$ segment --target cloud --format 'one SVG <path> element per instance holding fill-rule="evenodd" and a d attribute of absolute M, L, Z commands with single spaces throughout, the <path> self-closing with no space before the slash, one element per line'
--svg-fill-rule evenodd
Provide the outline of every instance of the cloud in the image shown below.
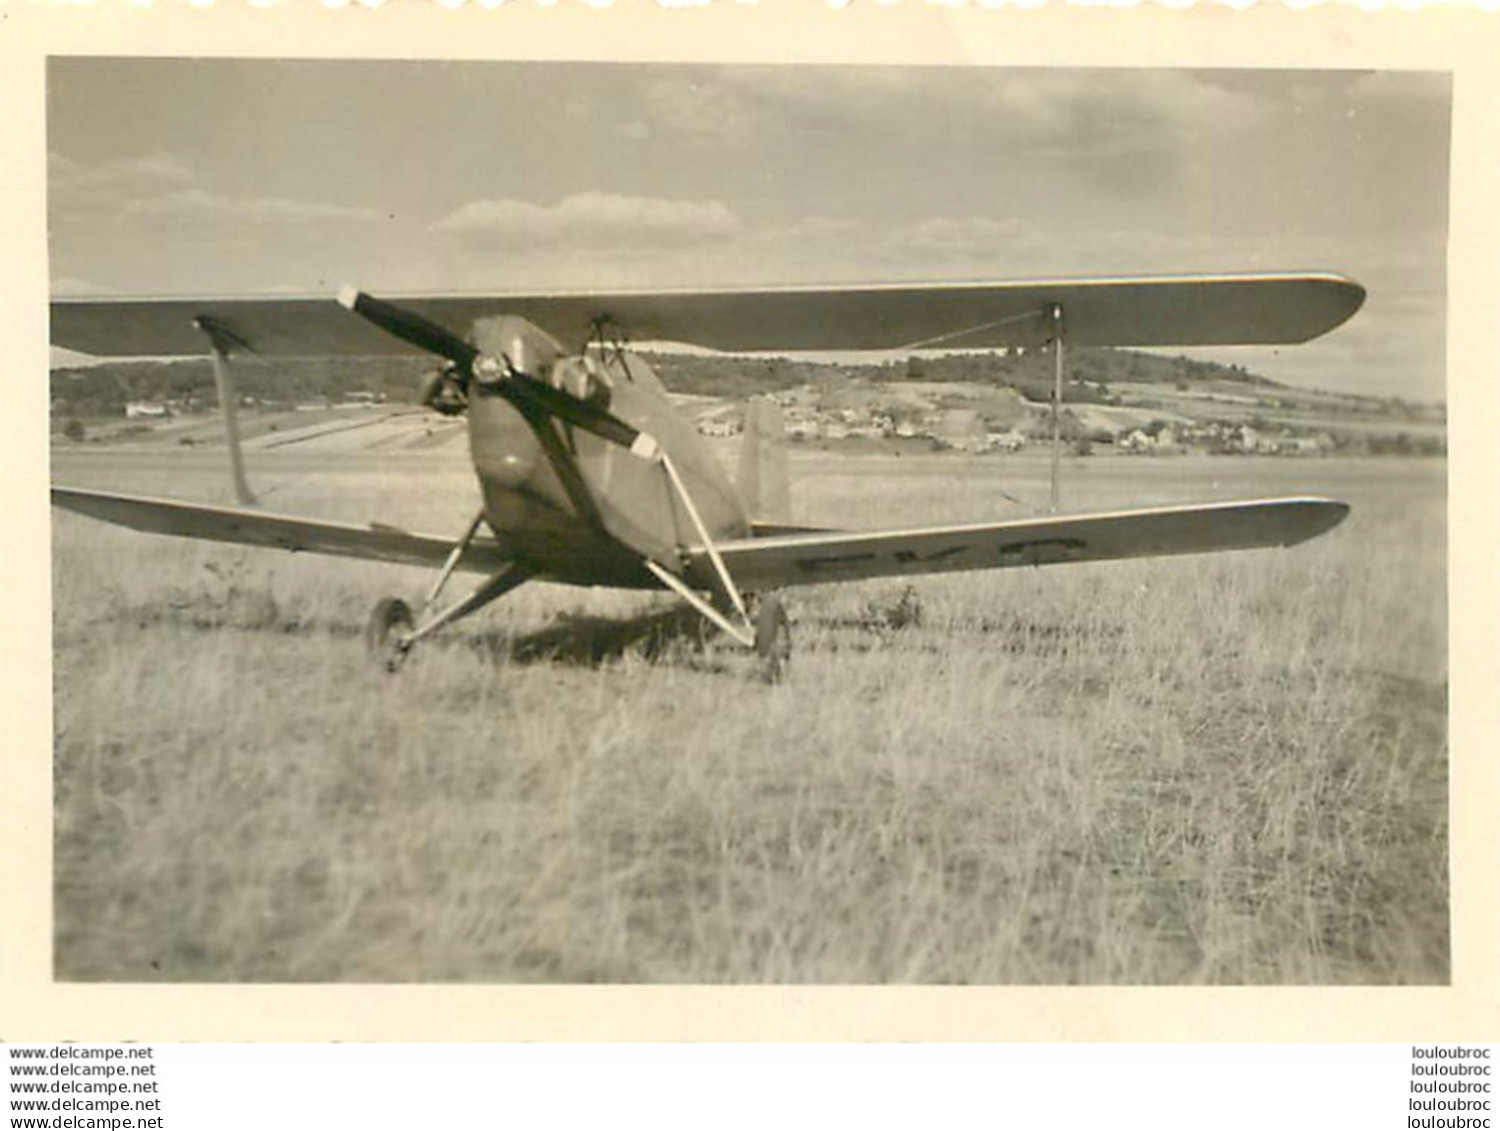
<path fill-rule="evenodd" d="M 1231 90 L 1193 72 L 1155 69 L 1123 72 L 1074 71 L 1025 74 L 1001 72 L 991 86 L 986 105 L 1004 117 L 1014 129 L 1036 136 L 1075 139 L 1086 136 L 1126 147 L 1160 144 L 1213 132 L 1239 131 L 1265 122 L 1268 111 L 1261 99 L 1245 91 Z"/>
<path fill-rule="evenodd" d="M 370 258 L 364 249 L 384 247 L 389 218 L 377 209 L 267 195 L 240 195 L 218 191 L 189 164 L 169 154 L 85 163 L 55 152 L 49 158 L 49 252 L 56 293 L 90 293 L 76 284 L 85 280 L 107 293 L 175 293 L 183 289 L 256 291 L 264 278 L 293 264 L 306 264 L 309 288 L 325 287 L 327 272 L 343 278 Z"/>
<path fill-rule="evenodd" d="M 55 152 L 49 155 L 49 212 L 53 228 L 68 229 L 82 227 L 99 231 L 112 225 L 169 239 L 178 236 L 201 237 L 206 234 L 236 234 L 258 239 L 332 226 L 371 225 L 382 220 L 379 211 L 318 202 L 269 197 L 239 197 L 211 191 L 188 164 L 168 154 L 112 160 L 89 166 Z"/>
<path fill-rule="evenodd" d="M 549 206 L 509 199 L 474 201 L 460 207 L 432 225 L 435 232 L 496 248 L 529 249 L 548 247 L 610 251 L 644 251 L 677 249 L 739 237 L 741 225 L 735 214 L 719 201 L 689 201 L 588 192 L 568 196 Z"/>
<path fill-rule="evenodd" d="M 49 222 L 54 229 L 89 228 L 116 222 L 121 210 L 133 202 L 153 199 L 161 194 L 182 191 L 192 186 L 197 178 L 184 162 L 166 154 L 116 159 L 89 165 L 54 152 L 48 154 L 48 196 Z"/>
<path fill-rule="evenodd" d="M 830 217 L 818 215 L 810 215 L 790 225 L 771 231 L 770 236 L 788 243 L 827 240 L 844 241 L 860 236 L 865 226 L 858 221 L 844 217 Z"/>
<path fill-rule="evenodd" d="M 965 217 L 930 217 L 897 228 L 883 237 L 879 250 L 882 258 L 890 260 L 963 265 L 974 262 L 993 262 L 1015 254 L 1022 249 L 1034 249 L 1043 244 L 1044 234 L 1018 218 Z"/>
<path fill-rule="evenodd" d="M 110 204 L 126 200 L 146 198 L 162 192 L 180 189 L 193 184 L 197 178 L 190 167 L 170 154 L 160 153 L 139 157 L 114 159 L 93 165 L 87 165 L 54 151 L 48 155 L 49 196 L 55 201 L 69 205 Z"/>
<path fill-rule="evenodd" d="M 651 121 L 660 129 L 700 148 L 742 148 L 753 140 L 758 128 L 756 108 L 742 89 L 715 76 L 699 79 L 676 77 L 654 80 L 645 85 L 642 96 L 644 110 Z"/>
<path fill-rule="evenodd" d="M 1394 108 L 1405 110 L 1415 103 L 1425 102 L 1446 108 L 1451 98 L 1452 85 L 1451 76 L 1443 72 L 1416 72 L 1380 71 L 1361 75 L 1349 83 L 1346 96 L 1350 104 L 1359 109 L 1375 108 L 1384 109 Z"/>
<path fill-rule="evenodd" d="M 373 209 L 280 198 L 236 198 L 213 193 L 200 188 L 190 188 L 125 203 L 120 212 L 121 221 L 137 223 L 144 228 L 195 234 L 240 231 L 286 234 L 303 230 L 326 230 L 330 227 L 363 227 L 378 224 L 384 217 Z"/>
<path fill-rule="evenodd" d="M 107 293 L 106 289 L 86 279 L 70 275 L 60 275 L 52 278 L 50 282 L 50 292 L 53 297 L 88 297 L 101 295 Z"/>
<path fill-rule="evenodd" d="M 1165 70 L 1055 70 L 1000 68 L 737 68 L 724 68 L 692 80 L 665 80 L 651 85 L 646 101 L 661 126 L 704 143 L 736 148 L 755 136 L 796 131 L 881 139 L 920 140 L 958 131 L 1018 155 L 1071 155 L 1091 165 L 1128 156 L 1162 159 L 1211 134 L 1221 136 L 1265 123 L 1270 109 L 1260 95 L 1222 85 L 1197 72 Z"/>
<path fill-rule="evenodd" d="M 1201 271 L 1255 270 L 1265 266 L 1263 250 L 1251 241 L 1233 241 L 1220 236 L 1189 235 L 1132 229 L 1061 230 L 1013 216 L 927 216 L 885 231 L 874 246 L 877 254 L 885 264 L 911 267 L 932 278 L 981 275 L 998 278 L 1123 275 Z"/>

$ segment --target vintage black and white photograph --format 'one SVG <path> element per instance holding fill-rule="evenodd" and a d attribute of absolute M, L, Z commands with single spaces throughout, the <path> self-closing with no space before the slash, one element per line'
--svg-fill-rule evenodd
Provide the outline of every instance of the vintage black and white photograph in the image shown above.
<path fill-rule="evenodd" d="M 1446 317 L 1451 76 L 1431 71 L 55 57 L 46 63 L 53 641 L 53 979 L 73 983 L 513 983 L 1397 986 L 1450 984 Z"/>

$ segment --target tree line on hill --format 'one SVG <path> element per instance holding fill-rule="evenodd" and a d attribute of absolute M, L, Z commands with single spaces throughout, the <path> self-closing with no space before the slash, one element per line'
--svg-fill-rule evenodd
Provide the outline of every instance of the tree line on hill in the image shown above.
<path fill-rule="evenodd" d="M 1049 399 L 1053 379 L 1052 360 L 1045 350 L 1025 352 L 912 356 L 898 361 L 832 364 L 787 358 L 650 353 L 642 354 L 672 392 L 738 398 L 854 376 L 875 381 L 970 382 L 1010 386 L 1036 402 Z M 288 404 L 322 401 L 335 402 L 362 391 L 393 402 L 411 403 L 435 362 L 424 357 L 237 358 L 234 381 L 240 394 L 258 402 Z M 128 401 L 178 402 L 208 409 L 216 403 L 211 362 L 206 357 L 165 360 L 114 361 L 83 367 L 53 369 L 51 388 L 53 403 L 69 406 L 74 415 L 121 415 Z M 1181 384 L 1223 379 L 1258 385 L 1272 384 L 1236 366 L 1103 348 L 1077 348 L 1066 358 L 1067 399 L 1084 404 L 1107 398 L 1110 382 Z"/>
<path fill-rule="evenodd" d="M 753 395 L 856 378 L 877 382 L 954 382 L 1013 388 L 1031 402 L 1049 401 L 1054 377 L 1052 357 L 1045 349 L 1024 351 L 914 355 L 895 361 L 833 364 L 781 357 L 644 353 L 644 357 L 672 392 L 743 400 Z M 413 403 L 436 362 L 428 357 L 237 358 L 234 373 L 237 392 L 249 402 L 271 408 L 310 403 L 337 403 L 359 393 L 392 403 Z M 110 361 L 85 367 L 56 368 L 50 373 L 53 415 L 88 418 L 124 415 L 129 402 L 157 402 L 181 412 L 209 411 L 217 404 L 211 361 L 205 358 Z M 1120 403 L 1112 384 L 1152 385 L 1182 391 L 1211 382 L 1237 382 L 1257 396 L 1273 396 L 1282 387 L 1239 366 L 1111 348 L 1081 346 L 1070 351 L 1065 361 L 1066 403 Z M 1340 398 L 1369 410 L 1397 414 L 1411 406 L 1369 398 Z"/>
<path fill-rule="evenodd" d="M 835 378 L 857 377 L 879 382 L 895 381 L 991 384 L 1012 387 L 1034 402 L 1050 400 L 1054 377 L 1054 362 L 1046 349 L 987 353 L 916 354 L 889 362 L 831 364 L 784 358 L 646 354 L 647 360 L 673 391 L 742 399 L 757 393 L 771 392 Z M 1274 383 L 1239 366 L 1104 347 L 1079 347 L 1068 352 L 1064 363 L 1067 401 L 1095 404 L 1108 399 L 1110 383 L 1124 382 L 1184 387 L 1211 381 L 1231 381 L 1253 386 L 1276 387 Z"/>
<path fill-rule="evenodd" d="M 337 403 L 357 394 L 372 394 L 378 399 L 401 403 L 414 403 L 425 375 L 436 366 L 430 358 L 402 357 L 234 360 L 234 385 L 239 396 L 266 407 L 287 407 L 308 403 Z M 50 386 L 54 414 L 82 417 L 122 416 L 130 402 L 151 402 L 170 405 L 182 412 L 207 411 L 218 407 L 212 365 L 208 358 L 114 361 L 83 367 L 53 369 Z"/>

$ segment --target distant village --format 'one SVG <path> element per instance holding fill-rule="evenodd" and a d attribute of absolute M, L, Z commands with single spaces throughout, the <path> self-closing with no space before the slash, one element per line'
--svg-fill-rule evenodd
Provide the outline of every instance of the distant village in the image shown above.
<path fill-rule="evenodd" d="M 653 354 L 650 362 L 703 434 L 721 437 L 739 434 L 747 397 L 766 394 L 781 407 L 791 442 L 839 447 L 1007 454 L 1052 447 L 1051 374 L 1044 357 L 1014 351 L 1008 354 L 913 357 L 900 364 L 833 365 L 783 359 Z M 1234 366 L 1127 351 L 1079 348 L 1072 361 L 1058 429 L 1066 450 L 1073 455 L 1115 453 L 1144 456 L 1199 454 L 1279 456 L 1446 455 L 1446 414 L 1443 406 L 1281 387 Z M 100 440 L 142 434 L 174 420 L 213 412 L 216 402 L 211 365 L 204 359 L 100 364 L 52 371 L 53 428 L 68 439 Z M 268 420 L 281 414 L 337 411 L 410 403 L 431 362 L 402 357 L 283 360 L 274 365 L 246 365 L 238 375 L 242 412 Z"/>
<path fill-rule="evenodd" d="M 1415 435 L 1300 426 L 1286 423 L 1219 420 L 1192 421 L 1152 419 L 1128 427 L 1109 428 L 1090 421 L 1088 406 L 1063 409 L 1059 431 L 1067 452 L 1083 456 L 1099 451 L 1142 456 L 1197 454 L 1319 457 L 1336 454 L 1446 454 L 1446 441 L 1442 435 Z M 932 450 L 970 453 L 1016 453 L 1038 445 L 1050 450 L 1052 433 L 1050 406 L 1028 403 L 1022 419 L 1000 426 L 981 409 L 960 407 L 914 408 L 910 406 L 846 407 L 825 405 L 813 387 L 781 391 L 768 396 L 783 412 L 787 435 L 793 443 L 835 442 L 860 439 L 926 441 Z M 700 433 L 710 437 L 738 436 L 743 426 L 743 409 L 737 404 L 724 404 L 701 412 L 695 420 Z"/>
<path fill-rule="evenodd" d="M 363 408 L 386 403 L 385 393 L 362 391 L 351 391 L 343 394 L 337 402 L 321 401 L 294 404 L 273 402 L 247 395 L 241 396 L 237 401 L 241 408 L 265 411 L 322 411 L 345 408 Z M 124 416 L 131 420 L 160 420 L 215 411 L 212 400 L 193 396 L 160 400 L 131 400 L 124 404 Z"/>
<path fill-rule="evenodd" d="M 1443 435 L 1365 432 L 1261 422 L 1218 420 L 1193 421 L 1154 419 L 1129 427 L 1111 429 L 1089 421 L 1089 406 L 1065 407 L 1059 424 L 1064 449 L 1076 456 L 1107 452 L 1144 456 L 1199 454 L 1317 457 L 1338 454 L 1447 454 Z M 814 444 L 858 440 L 890 440 L 926 443 L 932 451 L 1010 454 L 1037 446 L 1050 450 L 1052 431 L 1049 406 L 1026 402 L 1020 419 L 998 427 L 992 415 L 973 407 L 917 407 L 907 404 L 844 407 L 825 404 L 816 389 L 807 386 L 768 395 L 782 409 L 787 437 L 794 443 Z M 337 401 L 279 403 L 244 395 L 240 400 L 242 411 L 287 412 L 369 408 L 387 403 L 384 392 L 346 390 Z M 126 401 L 123 411 L 127 421 L 146 424 L 213 411 L 211 402 L 192 397 Z M 699 411 L 695 424 L 702 435 L 719 438 L 738 436 L 743 429 L 743 403 L 730 401 Z"/>

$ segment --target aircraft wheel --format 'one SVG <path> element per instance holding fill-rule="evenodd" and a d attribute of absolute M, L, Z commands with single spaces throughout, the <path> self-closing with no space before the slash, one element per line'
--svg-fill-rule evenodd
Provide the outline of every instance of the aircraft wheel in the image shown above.
<path fill-rule="evenodd" d="M 789 617 L 781 600 L 776 594 L 762 596 L 757 604 L 756 617 L 755 650 L 760 661 L 761 676 L 769 683 L 777 683 L 784 679 L 790 664 L 792 645 Z"/>
<path fill-rule="evenodd" d="M 405 642 L 414 625 L 410 609 L 404 601 L 396 598 L 384 598 L 377 603 L 367 623 L 365 634 L 366 645 L 371 655 L 382 663 L 386 670 L 393 673 L 397 671 L 409 652 Z"/>

